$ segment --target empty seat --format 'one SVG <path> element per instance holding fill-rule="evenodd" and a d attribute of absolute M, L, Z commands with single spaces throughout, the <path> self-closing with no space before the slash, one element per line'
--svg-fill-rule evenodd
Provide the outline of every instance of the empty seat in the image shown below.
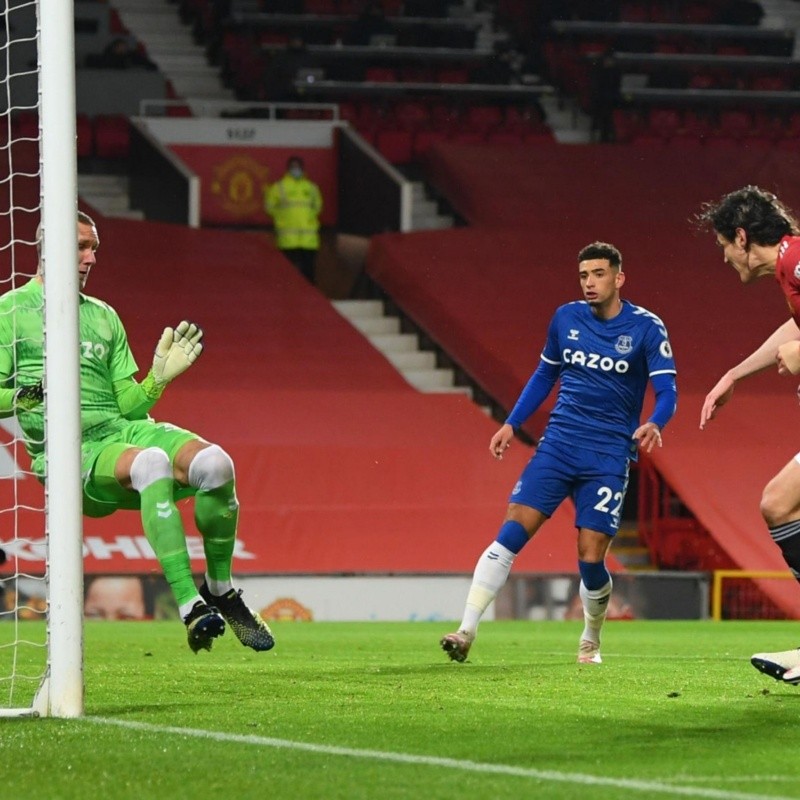
<path fill-rule="evenodd" d="M 415 132 L 413 139 L 413 150 L 414 158 L 418 159 L 422 156 L 434 145 L 440 142 L 448 141 L 446 131 L 429 128 Z"/>
<path fill-rule="evenodd" d="M 753 127 L 753 123 L 751 114 L 742 110 L 722 110 L 719 116 L 719 129 L 722 135 L 740 138 L 748 134 Z"/>
<path fill-rule="evenodd" d="M 503 122 L 504 116 L 503 111 L 499 106 L 483 105 L 477 105 L 468 107 L 466 114 L 466 122 L 468 127 L 472 130 L 482 132 L 486 132 L 500 126 Z"/>
<path fill-rule="evenodd" d="M 76 116 L 77 150 L 77 158 L 88 158 L 93 154 L 94 144 L 94 140 L 93 129 L 91 120 L 87 114 L 81 113 Z"/>
<path fill-rule="evenodd" d="M 123 115 L 97 115 L 94 120 L 95 153 L 98 158 L 111 159 L 122 159 L 127 158 L 130 144 L 129 120 Z"/>
<path fill-rule="evenodd" d="M 31 111 L 23 111 L 13 114 L 11 124 L 12 136 L 17 139 L 21 138 L 38 139 L 39 135 L 39 122 L 38 113 Z"/>
<path fill-rule="evenodd" d="M 394 164 L 407 164 L 413 160 L 413 136 L 410 131 L 399 129 L 386 129 L 377 131 L 374 143 L 377 150 L 389 161 Z"/>
<path fill-rule="evenodd" d="M 648 115 L 648 125 L 650 132 L 664 138 L 669 138 L 675 134 L 681 127 L 682 123 L 682 118 L 681 114 L 678 110 L 671 108 L 652 108 Z"/>
<path fill-rule="evenodd" d="M 397 82 L 397 74 L 394 69 L 387 67 L 372 66 L 365 69 L 365 80 L 368 82 Z"/>
<path fill-rule="evenodd" d="M 469 82 L 469 71 L 465 68 L 445 68 L 437 70 L 436 79 L 439 83 L 464 84 Z"/>
<path fill-rule="evenodd" d="M 425 103 L 414 101 L 405 101 L 397 104 L 394 110 L 394 116 L 398 123 L 403 129 L 410 130 L 414 130 L 425 127 L 430 123 L 430 112 Z"/>

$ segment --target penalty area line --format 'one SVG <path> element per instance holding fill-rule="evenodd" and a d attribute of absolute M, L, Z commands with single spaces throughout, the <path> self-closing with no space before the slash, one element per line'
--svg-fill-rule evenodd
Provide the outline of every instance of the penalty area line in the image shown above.
<path fill-rule="evenodd" d="M 223 743 L 245 744 L 260 747 L 308 752 L 316 755 L 346 757 L 400 764 L 436 767 L 483 774 L 503 775 L 545 782 L 552 782 L 591 786 L 611 787 L 634 792 L 645 792 L 684 797 L 713 798 L 717 800 L 798 800 L 794 798 L 769 795 L 735 792 L 729 790 L 675 785 L 662 782 L 633 779 L 621 779 L 588 774 L 536 769 L 450 758 L 318 744 L 251 735 L 218 732 L 99 717 L 84 717 L 83 722 L 163 735 L 168 734 L 190 738 L 205 739 Z"/>

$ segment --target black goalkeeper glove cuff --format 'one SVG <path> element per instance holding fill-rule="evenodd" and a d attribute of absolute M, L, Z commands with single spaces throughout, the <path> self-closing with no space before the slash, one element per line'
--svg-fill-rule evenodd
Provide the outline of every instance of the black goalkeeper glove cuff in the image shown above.
<path fill-rule="evenodd" d="M 14 397 L 14 406 L 15 410 L 26 411 L 31 411 L 42 403 L 44 398 L 44 389 L 41 381 L 35 384 L 23 386 L 18 389 Z"/>

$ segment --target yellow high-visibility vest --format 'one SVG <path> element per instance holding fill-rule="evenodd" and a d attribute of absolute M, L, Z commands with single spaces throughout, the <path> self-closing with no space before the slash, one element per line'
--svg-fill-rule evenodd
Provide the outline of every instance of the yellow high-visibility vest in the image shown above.
<path fill-rule="evenodd" d="M 297 178 L 288 174 L 268 187 L 265 192 L 265 211 L 273 218 L 278 249 L 319 249 L 319 215 L 322 209 L 322 197 L 317 184 L 305 177 Z"/>

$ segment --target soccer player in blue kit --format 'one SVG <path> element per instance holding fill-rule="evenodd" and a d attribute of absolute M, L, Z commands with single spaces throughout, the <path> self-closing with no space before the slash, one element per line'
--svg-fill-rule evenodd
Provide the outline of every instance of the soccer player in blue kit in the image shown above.
<path fill-rule="evenodd" d="M 677 402 L 676 369 L 665 324 L 654 314 L 619 297 L 625 279 L 620 251 L 609 243 L 593 242 L 578 253 L 578 274 L 584 298 L 558 307 L 550 323 L 546 343 L 538 365 L 504 424 L 490 440 L 490 452 L 501 460 L 517 429 L 537 410 L 560 379 L 557 399 L 535 453 L 512 490 L 506 516 L 497 536 L 477 561 L 460 628 L 439 640 L 442 648 L 454 662 L 466 661 L 482 615 L 506 581 L 517 554 L 568 496 L 573 499 L 576 511 L 578 569 L 585 624 L 579 642 L 578 663 L 601 664 L 600 635 L 612 589 L 612 581 L 604 559 L 617 529 L 628 483 L 629 463 L 637 459 L 639 447 L 648 452 L 662 444 L 661 431 L 674 414 Z M 648 380 L 652 383 L 656 403 L 648 421 L 639 424 Z"/>

